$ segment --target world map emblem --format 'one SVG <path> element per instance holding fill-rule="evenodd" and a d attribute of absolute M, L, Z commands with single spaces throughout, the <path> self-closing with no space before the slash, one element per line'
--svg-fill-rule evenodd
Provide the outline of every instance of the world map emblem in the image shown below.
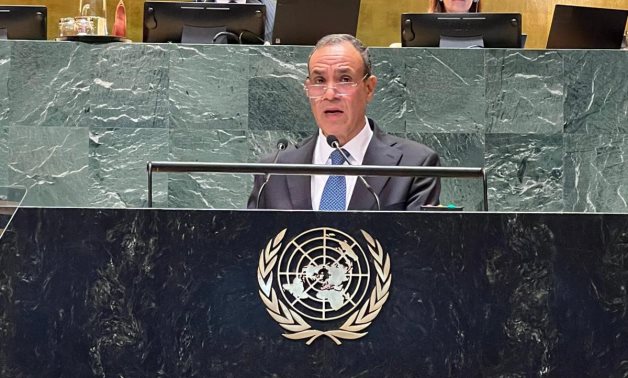
<path fill-rule="evenodd" d="M 392 276 L 390 270 L 390 256 L 383 251 L 381 244 L 365 231 L 361 230 L 362 241 L 340 230 L 327 227 L 319 227 L 302 232 L 288 242 L 284 242 L 287 229 L 281 231 L 261 250 L 257 274 L 261 298 L 269 314 L 287 332 L 282 335 L 291 340 L 305 340 L 308 345 L 323 335 L 329 338 L 339 345 L 345 340 L 351 340 L 363 337 L 367 334 L 366 330 L 377 316 L 388 298 Z"/>

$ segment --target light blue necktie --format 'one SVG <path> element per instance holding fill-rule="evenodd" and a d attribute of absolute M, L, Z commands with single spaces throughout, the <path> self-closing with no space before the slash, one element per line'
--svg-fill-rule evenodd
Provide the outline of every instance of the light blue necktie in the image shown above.
<path fill-rule="evenodd" d="M 328 211 L 343 211 L 346 207 L 346 181 L 345 176 L 329 176 L 324 188 L 321 199 L 319 210 Z M 330 156 L 333 165 L 342 165 L 345 160 L 339 150 L 334 150 Z"/>

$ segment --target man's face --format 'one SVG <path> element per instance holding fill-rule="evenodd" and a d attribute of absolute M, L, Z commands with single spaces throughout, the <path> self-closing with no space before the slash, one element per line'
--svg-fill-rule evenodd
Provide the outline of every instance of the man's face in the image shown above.
<path fill-rule="evenodd" d="M 335 135 L 342 146 L 359 133 L 365 124 L 365 117 L 367 105 L 372 99 L 377 81 L 376 76 L 371 76 L 364 80 L 365 68 L 361 55 L 350 42 L 343 42 L 339 44 L 324 46 L 316 50 L 311 57 L 309 63 L 309 77 L 306 81 L 306 86 L 311 84 L 329 86 L 319 98 L 310 98 L 311 109 L 318 126 L 325 136 Z M 354 87 L 350 87 L 345 94 L 340 93 L 335 89 L 335 85 L 344 82 L 353 82 L 358 84 Z"/>

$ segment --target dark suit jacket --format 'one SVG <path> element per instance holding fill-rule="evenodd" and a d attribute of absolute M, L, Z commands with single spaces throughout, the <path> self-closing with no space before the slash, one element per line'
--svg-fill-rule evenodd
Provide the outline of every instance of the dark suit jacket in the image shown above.
<path fill-rule="evenodd" d="M 420 210 L 421 205 L 439 205 L 440 183 L 439 178 L 387 177 L 364 177 L 379 196 L 382 210 Z M 374 133 L 363 160 L 363 165 L 412 166 L 440 166 L 438 154 L 424 145 L 383 133 L 370 118 L 369 123 Z M 260 198 L 259 207 L 269 209 L 293 209 L 312 210 L 311 199 L 311 185 L 309 176 L 281 175 L 272 175 Z M 277 163 L 304 164 L 311 164 L 317 137 L 316 133 L 294 148 L 287 149 L 279 154 Z M 350 210 L 376 210 L 377 206 L 374 198 L 361 181 L 357 180 L 348 208 Z M 254 185 L 247 207 L 252 209 L 256 207 L 257 196 L 264 179 L 264 175 L 256 175 Z M 261 162 L 273 162 L 274 155 L 263 158 Z"/>

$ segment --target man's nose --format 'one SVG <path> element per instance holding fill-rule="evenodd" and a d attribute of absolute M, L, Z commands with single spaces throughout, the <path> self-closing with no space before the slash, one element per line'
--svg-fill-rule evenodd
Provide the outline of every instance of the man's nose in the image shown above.
<path fill-rule="evenodd" d="M 323 99 L 333 99 L 338 97 L 337 95 L 337 91 L 335 85 L 331 85 L 326 87 L 322 96 Z"/>

